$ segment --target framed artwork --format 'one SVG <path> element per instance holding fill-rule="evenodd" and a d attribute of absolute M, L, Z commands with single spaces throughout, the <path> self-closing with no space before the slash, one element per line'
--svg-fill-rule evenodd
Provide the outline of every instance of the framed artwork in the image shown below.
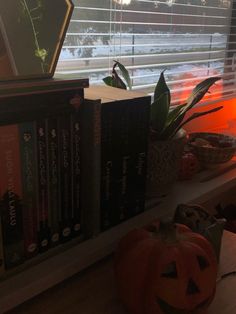
<path fill-rule="evenodd" d="M 34 78 L 49 78 L 53 76 L 71 16 L 73 9 L 73 4 L 71 0 L 58 0 L 54 1 L 50 0 L 0 0 L 0 81 Z"/>

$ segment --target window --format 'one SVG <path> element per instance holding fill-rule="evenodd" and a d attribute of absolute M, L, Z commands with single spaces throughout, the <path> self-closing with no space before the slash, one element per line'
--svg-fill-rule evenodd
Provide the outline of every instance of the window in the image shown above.
<path fill-rule="evenodd" d="M 211 101 L 215 97 L 222 96 L 229 97 L 233 94 L 234 73 L 236 66 L 236 53 L 235 13 L 233 0 L 163 0 L 159 1 L 147 0 L 74 0 L 75 7 L 57 67 L 57 75 L 88 76 L 91 84 L 102 84 L 102 78 L 108 75 L 114 60 L 116 59 L 123 63 L 129 70 L 132 78 L 133 89 L 147 92 L 151 94 L 161 71 L 165 69 L 165 73 L 169 86 L 175 97 L 173 102 L 177 104 L 186 99 L 186 94 L 201 80 L 210 76 L 222 76 L 224 83 L 217 83 L 212 92 L 208 97 Z"/>

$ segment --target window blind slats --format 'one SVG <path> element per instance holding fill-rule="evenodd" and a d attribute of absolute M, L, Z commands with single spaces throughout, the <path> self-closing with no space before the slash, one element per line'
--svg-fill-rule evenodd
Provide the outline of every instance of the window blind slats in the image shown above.
<path fill-rule="evenodd" d="M 229 8 L 231 1 L 225 1 L 225 5 L 223 1 L 216 1 L 214 2 L 218 3 L 214 6 L 210 6 L 209 3 L 211 3 L 211 5 L 214 1 L 210 1 L 206 5 L 203 1 L 201 5 L 197 4 L 197 2 L 199 3 L 200 1 L 185 1 L 185 4 L 182 0 L 182 4 L 181 2 L 171 1 L 163 1 L 147 0 L 137 0 L 137 2 L 144 3 L 154 4 L 155 3 L 161 5 L 165 4 L 165 2 L 166 2 L 166 5 L 170 5 L 171 2 L 174 7 L 179 7 L 184 6 L 185 8 L 187 3 L 192 8 L 198 8 L 202 9 L 203 8 L 213 10 L 211 9 L 218 10 L 222 10 L 220 11 L 227 10 Z M 217 6 L 220 2 L 222 6 Z"/>
<path fill-rule="evenodd" d="M 61 76 L 89 76 L 91 84 L 103 84 L 102 79 L 111 73 L 113 60 L 120 60 L 129 70 L 134 90 L 141 90 L 151 94 L 159 77 L 161 71 L 165 70 L 165 75 L 172 90 L 179 99 L 179 93 L 190 90 L 193 83 L 210 76 L 221 76 L 223 83 L 219 86 L 223 96 L 222 87 L 229 94 L 235 83 L 234 74 L 236 67 L 236 6 L 234 0 L 165 0 L 160 1 L 148 0 L 131 0 L 130 5 L 121 5 L 112 0 L 74 0 L 75 7 L 59 60 L 56 73 Z"/>

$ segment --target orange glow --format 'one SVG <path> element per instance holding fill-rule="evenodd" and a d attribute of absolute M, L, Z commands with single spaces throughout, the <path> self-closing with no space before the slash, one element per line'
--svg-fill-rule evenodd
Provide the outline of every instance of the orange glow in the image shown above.
<path fill-rule="evenodd" d="M 191 73 L 184 73 L 175 78 L 179 82 L 175 84 L 173 88 L 175 91 L 174 98 L 176 99 L 180 99 L 180 104 L 185 102 L 185 101 L 188 97 L 195 86 L 203 80 L 206 75 L 206 70 L 199 69 L 199 73 L 203 72 L 203 77 L 201 78 L 195 76 Z M 218 81 L 212 86 L 211 87 L 209 91 L 204 97 L 204 101 L 209 100 L 213 101 L 211 100 L 219 99 L 222 95 L 222 81 Z M 209 69 L 209 73 L 207 73 L 207 77 L 215 76 L 219 76 L 220 78 L 220 75 L 217 70 L 213 69 Z"/>
<path fill-rule="evenodd" d="M 215 103 L 212 105 L 203 106 L 205 111 L 213 108 L 219 105 L 223 105 L 224 108 L 217 112 L 201 117 L 198 119 L 193 120 L 184 127 L 187 132 L 197 132 L 206 131 L 219 132 L 231 134 L 236 135 L 236 98 L 229 100 L 221 101 L 219 96 L 219 102 Z M 197 107 L 199 108 L 192 109 L 190 113 L 186 116 L 193 114 L 193 112 L 202 111 L 203 107 Z"/>
<path fill-rule="evenodd" d="M 227 100 L 221 101 L 221 97 L 223 93 L 222 81 L 217 81 L 210 89 L 208 93 L 203 97 L 203 102 L 208 101 L 214 101 L 214 104 L 203 106 L 205 107 L 200 106 L 191 110 L 187 114 L 185 119 L 191 115 L 195 112 L 199 112 L 209 110 L 221 105 L 225 107 L 219 111 L 193 120 L 184 126 L 184 127 L 187 132 L 202 132 L 206 131 L 228 133 L 236 136 L 236 99 Z M 206 77 L 216 76 L 222 76 L 214 69 L 205 70 L 203 69 L 198 69 L 203 76 L 203 78 L 195 77 L 193 73 L 186 73 L 182 74 L 175 78 L 179 82 L 174 85 L 174 90 L 178 90 L 177 91 L 174 96 L 175 99 L 181 99 L 180 103 L 184 103 L 190 94 L 193 88 L 201 81 Z M 207 70 L 210 73 L 206 73 Z"/>

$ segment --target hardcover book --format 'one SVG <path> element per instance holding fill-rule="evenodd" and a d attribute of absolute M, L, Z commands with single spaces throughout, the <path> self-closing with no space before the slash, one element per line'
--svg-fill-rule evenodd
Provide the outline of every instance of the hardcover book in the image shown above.
<path fill-rule="evenodd" d="M 150 98 L 146 97 L 141 100 L 141 102 L 139 98 L 133 99 L 130 107 L 129 124 L 129 153 L 131 166 L 130 167 L 130 172 L 128 175 L 128 189 L 127 193 L 128 197 L 128 212 L 126 218 L 132 217 L 140 213 L 144 210 L 145 204 L 146 177 L 147 169 L 147 151 L 148 149 L 147 144 L 149 126 L 150 108 Z"/>
<path fill-rule="evenodd" d="M 58 117 L 58 122 L 59 130 L 58 128 L 59 144 L 59 150 L 60 184 L 61 189 L 60 194 L 61 216 L 60 218 L 61 230 L 61 241 L 68 241 L 71 237 L 72 215 L 72 192 L 71 194 L 72 188 L 71 175 L 72 171 L 71 156 L 71 130 L 70 115 L 66 114 Z"/>
<path fill-rule="evenodd" d="M 45 79 L 40 79 L 22 80 L 7 82 L 1 82 L 0 89 L 0 98 L 5 97 L 10 97 L 14 94 L 15 95 L 28 95 L 44 93 L 59 91 L 72 90 L 77 90 L 89 87 L 89 80 L 86 78 L 79 78 L 77 79 L 67 78 L 66 79 L 54 78 Z"/>
<path fill-rule="evenodd" d="M 2 219 L 0 214 L 0 278 L 1 276 L 4 272 L 5 271 L 4 260 L 4 255 L 3 244 L 2 229 Z"/>
<path fill-rule="evenodd" d="M 0 95 L 0 125 L 27 121 L 31 121 L 40 118 L 44 118 L 48 116 L 52 116 L 61 112 L 73 110 L 74 102 L 78 102 L 79 98 L 82 102 L 84 93 L 82 88 L 72 87 L 68 90 L 58 89 L 52 89 L 50 92 L 46 91 L 39 93 L 28 94 L 28 93 L 18 95 L 13 93 L 9 96 Z"/>
<path fill-rule="evenodd" d="M 49 204 L 48 200 L 49 195 L 48 184 L 48 167 L 47 142 L 46 119 L 40 119 L 36 121 L 37 147 L 37 157 L 36 155 L 37 161 L 37 224 L 39 247 L 40 252 L 43 252 L 48 249 L 49 245 L 49 234 L 50 236 L 48 222 Z"/>
<path fill-rule="evenodd" d="M 59 243 L 60 237 L 60 226 L 59 224 L 61 208 L 60 195 L 60 177 L 59 154 L 59 149 L 58 126 L 58 116 L 54 117 L 49 117 L 46 121 L 47 138 L 48 146 L 47 144 L 48 150 L 48 174 L 49 180 L 48 178 L 49 186 L 49 217 L 48 217 L 50 232 L 50 245 L 55 246 Z"/>
<path fill-rule="evenodd" d="M 82 225 L 82 232 L 86 239 L 95 236 L 101 231 L 100 216 L 100 182 L 101 160 L 101 102 L 99 99 L 91 100 L 85 100 L 81 106 L 81 178 L 81 203 Z"/>
<path fill-rule="evenodd" d="M 72 170 L 72 177 L 71 175 L 72 183 L 72 236 L 75 237 L 81 235 L 81 114 L 78 108 L 71 116 L 71 148 Z"/>
<path fill-rule="evenodd" d="M 106 86 L 94 86 L 85 90 L 85 98 L 92 99 L 101 98 L 101 197 L 100 201 L 101 221 L 101 229 L 105 230 L 143 211 L 144 207 L 146 178 L 146 165 L 147 145 L 149 121 L 149 114 L 151 98 L 145 94 L 123 90 Z"/>
<path fill-rule="evenodd" d="M 18 125 L 19 138 L 20 150 L 20 158 L 22 178 L 22 188 L 23 228 L 24 239 L 25 255 L 28 259 L 29 258 L 37 254 L 38 250 L 37 222 L 37 178 L 36 148 L 36 127 L 34 122 L 25 122 Z"/>
<path fill-rule="evenodd" d="M 20 159 L 19 136 L 18 127 L 15 123 L 11 125 L 0 127 L 0 145 L 1 149 L 0 154 L 0 171 L 1 175 L 0 182 L 0 189 L 1 193 L 0 198 L 2 229 L 3 241 L 4 259 L 6 270 L 23 262 L 24 258 L 23 228 L 22 215 L 22 180 Z"/>

